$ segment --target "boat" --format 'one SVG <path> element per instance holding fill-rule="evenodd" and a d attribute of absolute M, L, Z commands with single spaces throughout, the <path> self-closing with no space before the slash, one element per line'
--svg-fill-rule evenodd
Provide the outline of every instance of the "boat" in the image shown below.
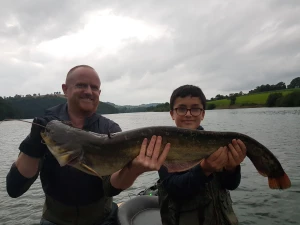
<path fill-rule="evenodd" d="M 155 183 L 154 185 L 144 190 L 139 193 L 133 198 L 127 201 L 118 204 L 119 208 L 118 214 L 118 218 L 121 225 L 162 225 L 160 214 L 160 210 L 158 200 L 157 191 L 157 187 Z"/>

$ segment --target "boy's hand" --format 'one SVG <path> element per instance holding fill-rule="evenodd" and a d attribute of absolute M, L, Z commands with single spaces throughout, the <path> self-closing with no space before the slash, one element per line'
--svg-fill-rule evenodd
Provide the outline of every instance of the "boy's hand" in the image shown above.
<path fill-rule="evenodd" d="M 228 149 L 225 145 L 225 147 L 220 147 L 217 151 L 210 155 L 207 159 L 203 159 L 200 163 L 200 165 L 206 176 L 207 176 L 214 172 L 222 170 L 227 164 L 228 160 Z"/>
<path fill-rule="evenodd" d="M 246 156 L 246 147 L 242 141 L 240 140 L 233 139 L 231 144 L 227 145 L 229 146 L 228 153 L 228 162 L 225 167 L 226 170 L 230 171 L 234 171 L 237 166 L 243 161 Z"/>

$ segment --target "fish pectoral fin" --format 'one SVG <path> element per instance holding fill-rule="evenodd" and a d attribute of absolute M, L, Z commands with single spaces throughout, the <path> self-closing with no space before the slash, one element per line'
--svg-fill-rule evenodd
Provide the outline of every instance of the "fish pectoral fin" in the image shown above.
<path fill-rule="evenodd" d="M 102 176 L 101 176 L 94 170 L 90 167 L 85 164 L 81 163 L 80 162 L 81 169 L 85 172 L 92 175 L 100 177 L 102 180 Z"/>
<path fill-rule="evenodd" d="M 164 163 L 163 165 L 167 168 L 169 173 L 178 172 L 180 172 L 188 170 L 192 168 L 198 164 L 199 164 L 200 160 L 195 160 L 191 161 L 183 162 L 169 161 Z"/>

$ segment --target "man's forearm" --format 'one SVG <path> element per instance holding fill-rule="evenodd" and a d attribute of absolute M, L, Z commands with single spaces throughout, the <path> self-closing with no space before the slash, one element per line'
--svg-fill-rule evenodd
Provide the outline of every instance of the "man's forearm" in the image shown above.
<path fill-rule="evenodd" d="M 15 163 L 16 166 L 20 173 L 26 178 L 31 178 L 35 176 L 38 172 L 40 159 L 31 157 L 21 152 L 18 158 Z"/>
<path fill-rule="evenodd" d="M 38 176 L 38 167 L 36 171 L 35 166 L 35 160 L 33 161 L 29 159 L 30 160 L 27 160 L 27 156 L 21 153 L 17 161 L 12 165 L 10 170 L 6 178 L 6 186 L 7 192 L 10 197 L 16 198 L 20 196 L 26 192 L 34 182 Z M 18 161 L 18 163 L 19 169 L 16 165 Z M 20 171 L 21 169 L 22 173 Z M 33 176 L 31 175 L 34 174 Z"/>
<path fill-rule="evenodd" d="M 136 179 L 140 174 L 140 173 L 135 172 L 133 169 L 127 166 L 122 169 L 118 171 L 111 175 L 111 180 L 110 178 L 111 184 L 112 186 L 118 189 L 120 189 L 124 190 L 128 188 L 133 184 Z"/>

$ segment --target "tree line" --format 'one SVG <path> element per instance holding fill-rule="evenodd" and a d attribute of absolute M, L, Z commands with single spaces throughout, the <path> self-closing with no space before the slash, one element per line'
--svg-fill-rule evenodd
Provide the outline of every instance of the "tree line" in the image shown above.
<path fill-rule="evenodd" d="M 266 105 L 269 107 L 293 107 L 300 106 L 300 91 L 296 91 L 283 96 L 282 93 L 273 93 L 269 95 L 267 100 Z"/>
<path fill-rule="evenodd" d="M 66 102 L 66 98 L 56 95 L 47 95 L 36 97 L 32 96 L 28 96 L 23 97 L 19 95 L 14 96 L 16 97 L 10 97 L 4 98 L 0 97 L 0 120 L 7 119 L 29 119 L 40 116 L 44 116 L 45 110 L 52 107 Z M 101 114 L 110 114 L 119 113 L 118 109 L 113 106 L 106 103 L 100 102 L 98 106 L 97 112 Z"/>
<path fill-rule="evenodd" d="M 27 119 L 44 115 L 45 110 L 58 104 L 66 102 L 66 98 L 59 92 L 54 92 L 54 94 L 45 95 L 41 96 L 40 94 L 26 95 L 16 95 L 13 97 L 0 97 L 0 120 L 7 119 Z M 103 114 L 127 113 L 134 112 L 161 112 L 170 110 L 170 106 L 168 102 L 152 105 L 144 105 L 136 107 L 116 106 L 117 105 L 100 102 L 97 111 L 98 113 Z M 300 92 L 293 92 L 285 96 L 280 93 L 273 93 L 269 95 L 266 105 L 270 107 L 277 106 L 277 107 L 300 106 Z M 272 85 L 267 84 L 258 86 L 254 89 L 250 90 L 248 94 L 270 91 L 283 90 L 285 89 L 300 88 L 300 76 L 291 81 L 289 85 L 286 86 L 284 82 L 279 82 L 278 84 Z M 207 105 L 207 109 L 212 109 L 214 108 L 213 104 L 209 104 L 209 101 L 215 100 L 228 99 L 230 100 L 230 105 L 234 105 L 237 97 L 240 96 L 245 95 L 242 91 L 237 93 L 232 93 L 225 96 L 219 94 L 209 100 Z"/>
<path fill-rule="evenodd" d="M 224 95 L 218 94 L 214 97 L 210 99 L 210 101 L 226 99 L 230 99 L 232 102 L 236 97 L 248 94 L 258 93 L 272 91 L 289 89 L 296 88 L 300 88 L 300 77 L 297 77 L 292 80 L 289 85 L 287 85 L 283 82 L 280 82 L 276 84 L 271 85 L 269 84 L 265 84 L 258 86 L 254 89 L 249 91 L 248 93 L 244 93 L 241 91 L 236 93 L 232 93 L 228 95 Z"/>
<path fill-rule="evenodd" d="M 269 107 L 289 107 L 300 106 L 300 91 L 296 91 L 284 96 L 283 97 L 282 93 L 278 93 L 270 94 L 267 101 L 265 105 Z M 292 80 L 288 86 L 283 82 L 279 82 L 278 84 L 272 85 L 267 84 L 258 86 L 254 89 L 249 91 L 248 94 L 258 93 L 270 91 L 285 90 L 285 89 L 300 88 L 300 76 Z M 208 103 L 211 101 L 226 99 L 230 100 L 230 105 L 234 105 L 237 97 L 247 95 L 241 91 L 237 93 L 232 93 L 228 95 L 223 95 L 217 94 L 216 97 L 212 98 L 207 102 L 206 109 L 209 110 L 213 109 L 217 106 Z M 170 110 L 170 106 L 168 102 L 160 104 L 148 108 L 147 111 L 152 111 L 157 112 L 168 111 Z"/>

